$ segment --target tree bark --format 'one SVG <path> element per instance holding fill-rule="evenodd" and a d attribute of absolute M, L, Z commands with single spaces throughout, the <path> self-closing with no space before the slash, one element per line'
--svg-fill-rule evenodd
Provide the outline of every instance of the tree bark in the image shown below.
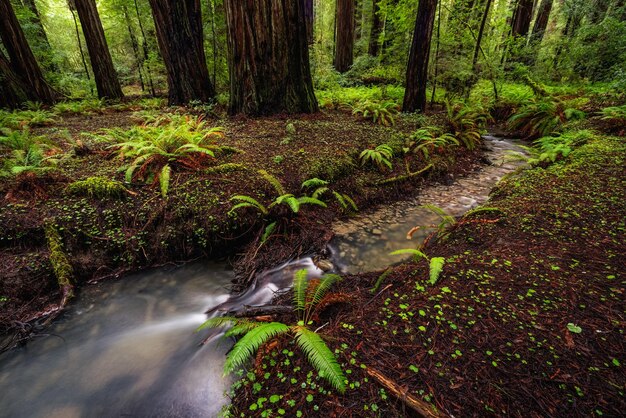
<path fill-rule="evenodd" d="M 12 69 L 8 60 L 0 49 L 0 108 L 4 108 L 7 107 L 13 109 L 18 107 L 23 103 L 29 100 L 29 97 L 27 93 L 29 90 L 25 82 L 19 78 Z"/>
<path fill-rule="evenodd" d="M 531 44 L 540 44 L 543 39 L 549 20 L 550 15 L 553 3 L 553 0 L 542 0 L 538 12 L 537 17 L 534 24 L 532 34 L 530 40 Z"/>
<path fill-rule="evenodd" d="M 305 5 L 304 8 L 305 17 L 307 33 L 307 40 L 310 46 L 314 41 L 314 7 L 313 0 L 304 0 Z"/>
<path fill-rule="evenodd" d="M 119 99 L 123 98 L 123 94 L 111 57 L 105 37 L 102 25 L 96 5 L 95 0 L 73 0 L 73 5 L 79 17 L 91 63 L 98 94 L 98 97 L 109 99 Z"/>
<path fill-rule="evenodd" d="M 210 102 L 215 99 L 215 91 L 209 77 L 203 43 L 203 35 L 200 0 L 150 0 L 159 46 L 167 71 L 168 93 L 169 105 L 187 104 L 191 101 Z"/>
<path fill-rule="evenodd" d="M 528 34 L 533 14 L 533 0 L 518 0 L 517 5 L 516 5 L 511 23 L 511 35 L 514 37 L 526 37 Z"/>
<path fill-rule="evenodd" d="M 484 36 L 484 31 L 491 6 L 491 0 L 487 0 L 479 29 L 478 35 L 476 39 L 476 42 L 473 56 L 472 67 L 475 73 L 477 71 L 478 55 L 479 55 L 483 34 Z"/>
<path fill-rule="evenodd" d="M 380 34 L 382 30 L 383 25 L 383 21 L 380 15 L 380 0 L 373 0 L 372 15 L 372 23 L 369 42 L 368 49 L 368 54 L 374 57 L 378 56 L 379 52 L 380 40 Z"/>
<path fill-rule="evenodd" d="M 354 0 L 337 0 L 337 10 L 336 45 L 334 67 L 338 72 L 343 73 L 349 70 L 353 62 L 355 31 L 355 4 Z"/>
<path fill-rule="evenodd" d="M 311 113 L 318 110 L 317 102 L 314 94 L 310 70 L 304 6 L 303 0 L 225 0 L 225 6 L 228 34 L 230 85 L 230 110 L 231 114 L 242 113 L 253 115 L 262 115 L 280 113 Z"/>
<path fill-rule="evenodd" d="M 43 103 L 49 104 L 55 101 L 57 95 L 47 83 L 43 77 L 41 70 L 29 46 L 12 7 L 9 0 L 0 0 L 0 37 L 8 55 L 8 60 L 3 56 L 4 65 L 9 65 L 12 72 L 13 76 L 3 71 L 3 78 L 11 83 L 15 76 L 22 80 L 22 84 L 26 87 L 26 93 L 29 100 L 39 101 Z M 7 90 L 16 91 L 15 87 L 7 87 Z"/>
<path fill-rule="evenodd" d="M 427 81 L 430 46 L 436 12 L 437 0 L 421 0 L 418 6 L 417 15 L 412 43 L 406 75 L 406 86 L 403 107 L 403 111 L 408 112 L 424 111 L 426 107 Z"/>

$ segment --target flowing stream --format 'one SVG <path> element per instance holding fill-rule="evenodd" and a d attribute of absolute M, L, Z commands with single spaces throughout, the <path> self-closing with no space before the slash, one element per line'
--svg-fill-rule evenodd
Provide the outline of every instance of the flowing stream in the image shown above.
<path fill-rule="evenodd" d="M 223 339 L 218 331 L 211 334 L 193 332 L 206 319 L 205 310 L 215 315 L 243 307 L 268 304 L 276 292 L 290 287 L 295 270 L 306 268 L 311 278 L 323 274 L 308 258 L 289 263 L 259 275 L 253 286 L 241 295 L 230 296 L 228 288 L 234 276 L 226 264 L 206 262 L 193 263 L 179 268 L 154 270 L 84 288 L 60 319 L 26 346 L 0 355 L 0 417 L 59 418 L 90 417 L 215 417 L 228 400 L 224 394 L 233 381 L 223 375 L 224 357 L 232 343 Z M 504 162 L 505 153 L 521 149 L 511 141 L 485 136 L 485 155 L 493 163 L 480 171 L 446 186 L 438 185 L 427 189 L 416 199 L 391 205 L 334 226 L 337 237 L 331 244 L 332 261 L 341 272 L 354 272 L 380 269 L 400 259 L 387 254 L 396 249 L 415 246 L 405 235 L 413 226 L 437 223 L 436 215 L 417 207 L 426 203 L 438 205 L 452 215 L 458 216 L 487 199 L 489 191 L 503 175 L 514 170 L 520 163 Z M 418 241 L 427 231 L 421 231 L 413 237 Z"/>

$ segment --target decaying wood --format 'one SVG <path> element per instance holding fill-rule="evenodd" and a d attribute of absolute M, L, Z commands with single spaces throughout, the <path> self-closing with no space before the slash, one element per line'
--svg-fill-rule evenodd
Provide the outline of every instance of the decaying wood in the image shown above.
<path fill-rule="evenodd" d="M 432 168 L 433 168 L 433 164 L 429 164 L 429 165 L 422 169 L 416 172 L 411 173 L 404 175 L 402 175 L 387 179 L 374 183 L 375 186 L 378 186 L 385 185 L 406 180 L 417 176 Z"/>
<path fill-rule="evenodd" d="M 414 411 L 421 417 L 426 418 L 442 418 L 447 416 L 436 410 L 428 403 L 417 398 L 409 393 L 408 389 L 401 386 L 384 375 L 380 372 L 370 367 L 366 369 L 367 374 L 373 378 L 399 400 L 401 401 Z"/>
<path fill-rule="evenodd" d="M 294 308 L 291 306 L 278 305 L 276 306 L 250 306 L 244 305 L 242 309 L 231 311 L 227 314 L 238 318 L 263 316 L 284 314 L 293 312 Z"/>

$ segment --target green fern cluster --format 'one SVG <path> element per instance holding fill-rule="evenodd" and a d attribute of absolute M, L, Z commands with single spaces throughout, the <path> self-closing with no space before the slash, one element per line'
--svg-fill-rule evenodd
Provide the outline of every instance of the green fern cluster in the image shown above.
<path fill-rule="evenodd" d="M 374 149 L 367 149 L 361 152 L 359 156 L 362 165 L 369 162 L 377 166 L 380 171 L 384 170 L 384 166 L 392 170 L 392 165 L 391 160 L 393 156 L 393 150 L 389 145 L 385 144 L 381 144 Z"/>
<path fill-rule="evenodd" d="M 84 196 L 101 199 L 106 198 L 123 198 L 128 192 L 128 191 L 121 182 L 101 177 L 90 177 L 84 180 L 73 182 L 67 186 L 67 192 L 71 194 Z"/>
<path fill-rule="evenodd" d="M 101 113 L 105 110 L 106 104 L 104 99 L 83 99 L 85 100 L 59 102 L 53 106 L 52 111 L 57 114 L 74 114 L 72 115 L 84 114 Z"/>
<path fill-rule="evenodd" d="M 386 126 L 392 126 L 395 124 L 394 115 L 397 115 L 399 111 L 399 107 L 395 101 L 388 101 L 378 102 L 366 100 L 356 105 L 353 109 L 353 114 L 359 114 L 365 119 L 372 120 L 373 123 Z"/>
<path fill-rule="evenodd" d="M 484 109 L 470 106 L 464 103 L 457 103 L 453 104 L 447 103 L 447 123 L 450 132 L 453 132 L 454 137 L 464 145 L 468 150 L 474 150 L 481 142 L 482 134 L 486 125 L 491 119 L 490 115 Z"/>
<path fill-rule="evenodd" d="M 178 168 L 190 170 L 198 170 L 214 157 L 216 152 L 222 151 L 222 147 L 215 144 L 215 140 L 224 136 L 223 129 L 219 127 L 207 128 L 204 122 L 196 118 L 188 117 L 183 119 L 165 121 L 157 120 L 152 124 L 134 127 L 128 130 L 113 129 L 108 131 L 105 138 L 119 142 L 109 147 L 115 149 L 122 158 L 133 159 L 126 170 L 125 179 L 129 183 L 136 179 L 140 179 L 153 184 L 159 183 L 162 196 L 166 196 L 168 192 L 171 173 L 173 168 Z"/>
<path fill-rule="evenodd" d="M 561 159 L 565 158 L 576 148 L 583 145 L 596 136 L 595 132 L 587 130 L 582 130 L 573 132 L 566 132 L 562 134 L 542 137 L 534 141 L 532 147 L 525 147 L 530 154 L 530 158 L 526 159 L 529 165 L 537 165 L 547 163 L 554 163 Z"/>
<path fill-rule="evenodd" d="M 557 99 L 547 98 L 541 99 L 534 99 L 529 103 L 518 110 L 514 115 L 509 118 L 508 123 L 510 129 L 518 130 L 528 138 L 534 138 L 547 136 L 557 131 L 566 121 L 584 119 L 585 113 L 576 109 L 570 108 L 565 108 L 563 102 Z"/>
<path fill-rule="evenodd" d="M 302 182 L 302 189 L 312 189 L 311 197 L 315 199 L 321 199 L 321 197 L 328 193 L 332 194 L 344 212 L 349 213 L 353 213 L 358 211 L 358 208 L 354 200 L 347 194 L 338 192 L 329 188 L 329 182 L 318 178 L 313 178 Z"/>
<path fill-rule="evenodd" d="M 343 372 L 337 360 L 320 335 L 308 328 L 312 324 L 311 317 L 317 307 L 334 283 L 340 280 L 340 276 L 329 274 L 322 276 L 319 281 L 308 281 L 306 270 L 300 270 L 295 275 L 293 284 L 294 300 L 294 309 L 298 320 L 296 325 L 289 325 L 279 322 L 261 323 L 233 317 L 222 317 L 209 319 L 198 328 L 198 330 L 234 325 L 225 333 L 225 337 L 242 336 L 228 353 L 224 369 L 226 373 L 232 373 L 244 365 L 256 352 L 260 346 L 280 335 L 289 334 L 294 338 L 296 343 L 304 353 L 311 364 L 318 372 L 320 376 L 327 380 L 333 387 L 341 393 L 345 392 L 346 386 L 346 380 Z"/>
<path fill-rule="evenodd" d="M 599 113 L 600 119 L 602 120 L 609 121 L 615 123 L 621 123 L 626 124 L 626 104 L 621 106 L 616 106 L 603 108 Z"/>
<path fill-rule="evenodd" d="M 40 109 L 34 109 L 30 110 L 15 110 L 11 112 L 0 110 L 0 129 L 20 130 L 28 127 L 32 127 L 49 125 L 55 122 L 53 113 Z"/>
<path fill-rule="evenodd" d="M 0 176 L 6 177 L 30 173 L 37 175 L 46 173 L 55 169 L 56 165 L 59 163 L 63 156 L 58 154 L 56 149 L 42 142 L 42 138 L 32 136 L 27 129 L 16 131 L 10 131 L 5 135 L 0 135 L 0 155 L 3 159 L 2 166 L 0 166 Z M 46 153 L 51 154 L 46 157 Z"/>
<path fill-rule="evenodd" d="M 445 148 L 460 145 L 459 141 L 455 137 L 454 135 L 447 133 L 439 134 L 439 129 L 435 127 L 427 127 L 415 131 L 405 142 L 403 149 L 404 154 L 415 153 L 421 153 L 425 160 L 429 160 L 431 155 L 432 155 L 436 152 L 442 153 Z"/>

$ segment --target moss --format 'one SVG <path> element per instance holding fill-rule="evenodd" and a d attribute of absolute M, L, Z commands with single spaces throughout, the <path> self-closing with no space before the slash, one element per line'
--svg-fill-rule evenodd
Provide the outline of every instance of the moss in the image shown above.
<path fill-rule="evenodd" d="M 320 178 L 329 181 L 335 181 L 352 173 L 356 167 L 353 156 L 346 154 L 341 154 L 332 160 L 324 159 L 317 160 L 311 164 L 307 178 Z"/>
<path fill-rule="evenodd" d="M 63 296 L 62 304 L 64 305 L 68 300 L 74 296 L 71 280 L 73 276 L 73 269 L 68 257 L 64 251 L 61 237 L 56 225 L 50 222 L 45 227 L 45 234 L 50 254 L 49 258 L 60 289 L 61 289 Z"/>
<path fill-rule="evenodd" d="M 123 198 L 128 191 L 121 182 L 107 179 L 102 177 L 90 177 L 81 181 L 77 181 L 68 185 L 67 192 L 74 195 L 85 196 L 92 198 L 97 198 L 101 199 L 106 198 Z"/>
<path fill-rule="evenodd" d="M 227 173 L 235 171 L 240 171 L 248 169 L 244 164 L 231 163 L 227 163 L 223 164 L 217 166 L 209 168 L 203 171 L 208 174 L 220 174 Z"/>

